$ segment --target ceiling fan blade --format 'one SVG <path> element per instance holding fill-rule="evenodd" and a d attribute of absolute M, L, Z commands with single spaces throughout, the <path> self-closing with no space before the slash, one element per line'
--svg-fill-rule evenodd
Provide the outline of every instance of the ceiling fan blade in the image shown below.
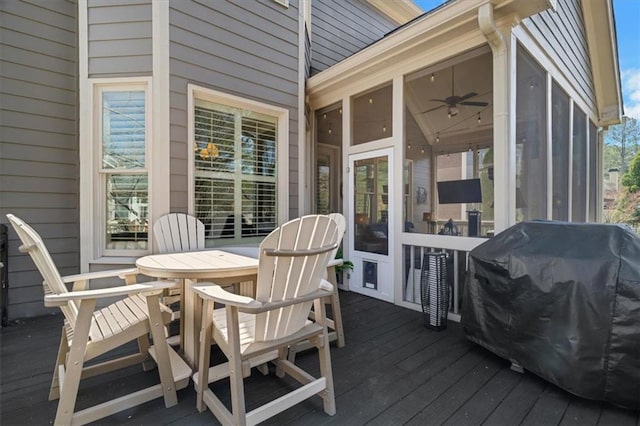
<path fill-rule="evenodd" d="M 443 108 L 447 106 L 448 105 L 441 105 L 436 107 L 417 113 L 419 114 L 423 114 L 427 113 Z"/>
<path fill-rule="evenodd" d="M 457 104 L 461 105 L 474 106 L 480 107 L 484 107 L 488 105 L 488 102 L 478 101 L 468 101 L 464 102 L 460 102 Z"/>
<path fill-rule="evenodd" d="M 458 98 L 458 103 L 462 103 L 461 102 L 466 100 L 467 99 L 474 97 L 478 95 L 476 92 L 470 92 Z"/>
<path fill-rule="evenodd" d="M 430 101 L 437 102 L 448 103 L 446 99 L 430 99 Z"/>

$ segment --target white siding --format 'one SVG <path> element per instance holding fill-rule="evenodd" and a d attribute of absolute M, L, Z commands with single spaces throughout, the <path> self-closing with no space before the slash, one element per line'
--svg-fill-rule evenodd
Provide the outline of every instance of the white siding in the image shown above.
<path fill-rule="evenodd" d="M 0 221 L 7 224 L 6 213 L 13 213 L 28 222 L 40 233 L 62 274 L 79 273 L 78 164 L 77 127 L 77 80 L 76 5 L 74 1 L 60 0 L 34 1 L 9 0 L 0 2 L 0 38 L 2 42 L 0 88 Z M 29 257 L 18 252 L 19 240 L 9 225 L 9 319 L 52 313 L 43 304 L 42 278 Z"/>

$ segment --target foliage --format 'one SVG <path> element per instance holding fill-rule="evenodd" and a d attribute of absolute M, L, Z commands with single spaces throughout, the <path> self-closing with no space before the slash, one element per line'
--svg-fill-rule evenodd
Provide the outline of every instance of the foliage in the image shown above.
<path fill-rule="evenodd" d="M 622 175 L 626 172 L 629 164 L 636 154 L 640 143 L 640 122 L 633 118 L 623 117 L 621 124 L 610 127 L 606 135 L 606 143 L 604 151 L 604 161 L 605 171 L 616 167 Z"/>
<path fill-rule="evenodd" d="M 622 188 L 616 201 L 616 208 L 611 213 L 610 217 L 605 218 L 605 222 L 612 223 L 618 223 L 635 224 L 640 223 L 640 191 L 632 192 L 625 188 Z"/>
<path fill-rule="evenodd" d="M 640 188 L 640 152 L 638 152 L 630 163 L 628 171 L 623 175 L 621 182 L 624 186 L 628 188 L 629 192 L 633 193 L 637 192 Z"/>
<path fill-rule="evenodd" d="M 347 260 L 343 260 L 343 264 L 335 267 L 337 273 L 339 274 L 343 272 L 344 271 L 350 271 L 354 269 L 354 265 L 352 261 Z M 342 246 L 340 246 L 337 251 L 336 254 L 335 258 L 338 259 L 342 259 L 343 255 Z"/>

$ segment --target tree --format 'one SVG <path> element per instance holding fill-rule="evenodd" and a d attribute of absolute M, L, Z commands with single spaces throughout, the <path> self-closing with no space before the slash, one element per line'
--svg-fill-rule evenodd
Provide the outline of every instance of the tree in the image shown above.
<path fill-rule="evenodd" d="M 624 186 L 628 188 L 630 192 L 635 193 L 640 189 L 640 152 L 638 152 L 632 160 L 629 166 L 628 170 L 623 176 L 621 182 Z"/>
<path fill-rule="evenodd" d="M 629 163 L 634 157 L 638 151 L 638 147 L 640 142 L 640 124 L 636 119 L 623 116 L 621 124 L 610 127 L 605 139 L 607 144 L 604 151 L 605 159 L 605 170 L 612 168 L 618 168 L 622 175 L 627 171 Z"/>

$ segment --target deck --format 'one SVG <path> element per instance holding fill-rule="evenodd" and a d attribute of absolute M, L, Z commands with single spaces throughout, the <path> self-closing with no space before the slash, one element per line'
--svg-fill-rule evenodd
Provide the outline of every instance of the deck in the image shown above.
<path fill-rule="evenodd" d="M 329 418 L 322 411 L 319 398 L 314 398 L 290 409 L 270 420 L 270 424 L 315 425 L 327 424 L 350 425 L 425 425 L 429 424 L 470 425 L 640 425 L 640 412 L 624 410 L 608 404 L 581 399 L 561 390 L 530 373 L 520 374 L 510 371 L 508 362 L 465 340 L 460 325 L 451 322 L 445 331 L 433 332 L 423 328 L 421 314 L 353 293 L 341 293 L 347 347 L 341 349 L 331 348 L 338 414 Z M 0 424 L 5 425 L 49 425 L 55 416 L 56 402 L 46 401 L 57 349 L 62 318 L 56 315 L 18 321 L 1 330 L 0 389 Z M 179 425 L 218 424 L 211 412 L 198 413 L 195 407 L 195 391 L 191 386 L 178 393 L 180 403 L 175 407 L 165 409 L 161 398 L 105 419 L 99 424 L 128 425 Z M 79 407 L 143 387 L 156 380 L 154 372 L 144 373 L 136 366 L 108 376 L 96 377 L 82 383 L 78 403 Z M 248 409 L 285 391 L 292 382 L 267 379 L 256 372 L 246 383 Z M 317 372 L 317 356 L 301 354 L 297 362 Z M 226 382 L 215 385 L 228 393 Z"/>

